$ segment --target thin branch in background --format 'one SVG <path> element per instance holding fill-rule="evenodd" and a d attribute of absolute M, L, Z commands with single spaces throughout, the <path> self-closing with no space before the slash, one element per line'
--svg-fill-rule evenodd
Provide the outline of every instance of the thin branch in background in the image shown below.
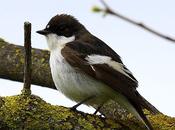
<path fill-rule="evenodd" d="M 162 33 L 155 30 L 141 22 L 138 22 L 121 14 L 111 9 L 107 3 L 103 0 L 100 0 L 102 4 L 103 4 L 105 8 L 103 9 L 98 7 L 94 7 L 93 10 L 95 12 L 104 12 L 106 14 L 110 14 L 115 16 L 127 22 L 132 24 L 145 30 L 153 34 L 155 34 L 155 35 L 167 40 L 173 42 L 175 42 L 175 38 L 173 38 Z"/>
<path fill-rule="evenodd" d="M 22 92 L 24 94 L 30 95 L 31 93 L 30 86 L 31 88 L 31 23 L 27 22 L 25 22 L 24 25 L 24 43 L 25 53 L 24 57 L 25 55 L 24 70 L 24 84 Z"/>

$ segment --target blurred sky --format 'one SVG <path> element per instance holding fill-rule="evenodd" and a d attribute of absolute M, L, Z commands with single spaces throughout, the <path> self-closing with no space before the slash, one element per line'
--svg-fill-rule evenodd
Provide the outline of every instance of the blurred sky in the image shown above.
<path fill-rule="evenodd" d="M 155 36 L 143 30 L 112 16 L 108 16 L 104 18 L 101 14 L 95 14 L 90 11 L 93 5 L 101 5 L 98 0 L 89 0 L 85 1 L 79 0 L 12 0 L 1 1 L 0 16 L 0 37 L 4 38 L 5 40 L 16 44 L 23 45 L 23 25 L 24 21 L 30 21 L 32 24 L 32 47 L 38 48 L 47 49 L 45 38 L 35 33 L 36 30 L 43 29 L 51 17 L 57 14 L 64 13 L 70 14 L 76 17 L 82 23 L 86 26 L 89 31 L 104 41 L 116 51 L 120 55 L 127 66 L 133 73 L 139 82 L 139 92 L 162 112 L 171 116 L 175 116 L 175 76 L 175 61 L 173 58 L 175 55 L 175 44 Z M 108 0 L 109 5 L 114 9 L 129 17 L 143 22 L 161 32 L 175 37 L 175 7 L 174 9 L 175 1 L 173 0 L 153 0 L 142 1 L 138 0 Z M 73 105 L 74 103 L 67 99 L 57 91 L 39 87 L 37 86 L 32 86 L 32 92 L 35 94 L 40 96 L 50 103 L 69 107 Z M 20 83 L 0 79 L 0 96 L 19 94 L 23 85 Z M 86 107 L 82 107 L 79 109 L 87 112 L 91 111 Z"/>

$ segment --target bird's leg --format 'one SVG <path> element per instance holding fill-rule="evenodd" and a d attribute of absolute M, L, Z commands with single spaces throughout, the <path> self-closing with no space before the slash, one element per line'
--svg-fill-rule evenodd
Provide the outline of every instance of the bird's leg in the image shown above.
<path fill-rule="evenodd" d="M 98 106 L 96 110 L 93 114 L 96 115 L 98 113 L 96 112 L 100 112 L 99 111 L 103 105 L 103 104 L 99 106 Z"/>
<path fill-rule="evenodd" d="M 87 98 L 86 98 L 72 107 L 71 106 L 71 110 L 74 110 L 75 111 L 79 105 L 80 106 L 82 104 L 83 104 L 88 101 L 95 97 L 96 96 L 91 96 Z"/>

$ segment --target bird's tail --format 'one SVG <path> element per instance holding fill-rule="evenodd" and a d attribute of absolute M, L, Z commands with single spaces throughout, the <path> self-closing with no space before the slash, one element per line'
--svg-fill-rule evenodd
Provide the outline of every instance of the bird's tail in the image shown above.
<path fill-rule="evenodd" d="M 160 113 L 155 107 L 144 98 L 136 91 L 135 94 L 136 94 L 134 100 L 132 99 L 134 98 L 129 98 L 128 101 L 129 101 L 131 105 L 132 106 L 128 107 L 130 112 L 134 115 L 140 120 L 144 123 L 148 130 L 153 130 L 153 128 L 151 124 L 144 113 L 142 109 L 145 108 L 149 111 L 154 114 Z"/>
<path fill-rule="evenodd" d="M 150 103 L 142 96 L 137 92 L 136 91 L 137 96 L 142 108 L 145 109 L 146 109 L 152 113 L 153 114 L 157 114 L 161 113 L 159 110 Z"/>
<path fill-rule="evenodd" d="M 142 107 L 141 106 L 137 104 L 136 106 L 136 104 L 132 104 L 138 113 L 140 117 L 140 118 L 143 122 L 147 128 L 149 130 L 154 130 L 151 124 L 143 112 Z"/>
<path fill-rule="evenodd" d="M 136 117 L 137 115 L 137 119 L 138 118 L 143 121 L 143 122 L 147 128 L 149 130 L 153 130 L 153 128 L 151 124 L 144 113 L 142 109 L 144 109 L 144 108 L 151 112 L 153 114 L 157 114 L 161 112 L 157 109 L 143 97 L 136 91 L 135 93 L 137 98 L 135 99 L 137 100 L 131 100 L 130 98 L 130 102 L 137 112 Z"/>
<path fill-rule="evenodd" d="M 145 126 L 146 126 L 148 130 L 153 130 L 153 128 L 151 124 L 147 118 L 144 114 L 143 110 L 142 109 L 142 101 L 144 100 L 140 100 L 145 98 L 143 98 L 139 95 L 137 93 L 139 92 L 136 92 L 136 96 L 135 94 L 134 99 L 133 97 L 129 98 L 124 97 L 123 95 L 118 94 L 117 98 L 116 96 L 116 102 L 117 100 L 119 104 L 124 107 L 128 110 L 128 112 L 132 113 L 136 118 L 143 122 Z M 145 106 L 146 108 L 146 103 L 143 103 Z M 148 105 L 147 108 L 149 108 Z"/>

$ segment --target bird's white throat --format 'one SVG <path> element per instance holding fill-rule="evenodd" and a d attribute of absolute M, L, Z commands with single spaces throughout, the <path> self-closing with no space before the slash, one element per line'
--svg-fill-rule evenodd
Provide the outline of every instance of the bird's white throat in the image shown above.
<path fill-rule="evenodd" d="M 75 36 L 74 35 L 70 37 L 60 36 L 59 36 L 56 34 L 48 34 L 46 37 L 47 43 L 50 50 L 51 51 L 55 49 L 59 49 L 57 48 L 62 49 L 65 45 L 66 43 L 71 42 L 75 40 Z"/>

